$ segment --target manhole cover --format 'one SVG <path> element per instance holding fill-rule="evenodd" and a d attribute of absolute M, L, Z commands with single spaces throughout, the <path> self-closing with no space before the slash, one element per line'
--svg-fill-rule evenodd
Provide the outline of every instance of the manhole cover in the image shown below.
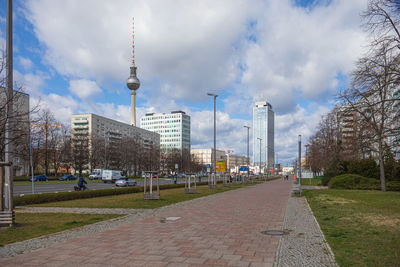
<path fill-rule="evenodd" d="M 263 231 L 260 233 L 267 235 L 275 235 L 273 236 L 286 235 L 290 233 L 288 231 L 274 230 L 266 230 L 268 231 Z"/>

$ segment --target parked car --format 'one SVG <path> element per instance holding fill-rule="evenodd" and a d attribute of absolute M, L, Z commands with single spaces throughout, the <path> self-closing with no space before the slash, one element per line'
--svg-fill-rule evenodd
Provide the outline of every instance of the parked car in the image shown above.
<path fill-rule="evenodd" d="M 136 182 L 137 181 L 126 178 L 122 178 L 118 179 L 115 183 L 115 184 L 117 187 L 132 186 L 136 186 Z"/>
<path fill-rule="evenodd" d="M 66 175 L 65 175 L 59 178 L 60 182 L 61 181 L 76 180 L 77 179 L 76 176 L 68 174 Z"/>
<path fill-rule="evenodd" d="M 37 175 L 33 177 L 33 181 L 35 182 L 40 181 L 48 181 L 48 177 L 45 175 Z M 29 181 L 32 181 L 32 178 L 30 178 Z"/>

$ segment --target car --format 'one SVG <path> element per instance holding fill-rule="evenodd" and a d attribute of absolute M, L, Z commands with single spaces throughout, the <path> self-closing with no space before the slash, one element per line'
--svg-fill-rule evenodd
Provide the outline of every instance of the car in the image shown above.
<path fill-rule="evenodd" d="M 137 181 L 126 178 L 121 178 L 119 179 L 115 182 L 115 184 L 117 187 L 132 186 L 136 186 Z"/>
<path fill-rule="evenodd" d="M 170 174 L 165 174 L 164 177 L 167 178 L 172 178 L 174 176 Z"/>
<path fill-rule="evenodd" d="M 59 182 L 60 181 L 76 180 L 77 179 L 76 176 L 68 174 L 66 175 L 65 175 L 59 178 Z"/>
<path fill-rule="evenodd" d="M 48 181 L 48 177 L 45 175 L 37 175 L 33 177 L 33 181 L 35 182 L 40 181 Z M 30 178 L 29 181 L 32 181 L 32 178 Z"/>

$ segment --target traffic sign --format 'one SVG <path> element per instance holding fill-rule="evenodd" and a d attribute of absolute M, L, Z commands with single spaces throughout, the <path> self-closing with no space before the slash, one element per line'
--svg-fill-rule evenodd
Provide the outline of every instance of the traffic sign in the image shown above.
<path fill-rule="evenodd" d="M 225 161 L 216 161 L 216 171 L 219 172 L 226 172 L 226 165 Z"/>

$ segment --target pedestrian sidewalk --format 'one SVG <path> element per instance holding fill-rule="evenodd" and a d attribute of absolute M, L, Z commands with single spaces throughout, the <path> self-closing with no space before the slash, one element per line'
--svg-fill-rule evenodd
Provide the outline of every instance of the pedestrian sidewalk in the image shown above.
<path fill-rule="evenodd" d="M 0 260 L 0 266 L 30 266 L 34 265 L 51 266 L 208 266 L 216 265 L 235 266 L 273 266 L 275 256 L 279 240 L 279 236 L 270 236 L 260 233 L 266 230 L 281 230 L 282 226 L 288 197 L 291 186 L 288 181 L 278 180 L 266 183 L 227 192 L 182 206 L 176 206 L 150 217 L 120 225 L 116 227 L 84 237 L 73 239 L 11 258 Z"/>

